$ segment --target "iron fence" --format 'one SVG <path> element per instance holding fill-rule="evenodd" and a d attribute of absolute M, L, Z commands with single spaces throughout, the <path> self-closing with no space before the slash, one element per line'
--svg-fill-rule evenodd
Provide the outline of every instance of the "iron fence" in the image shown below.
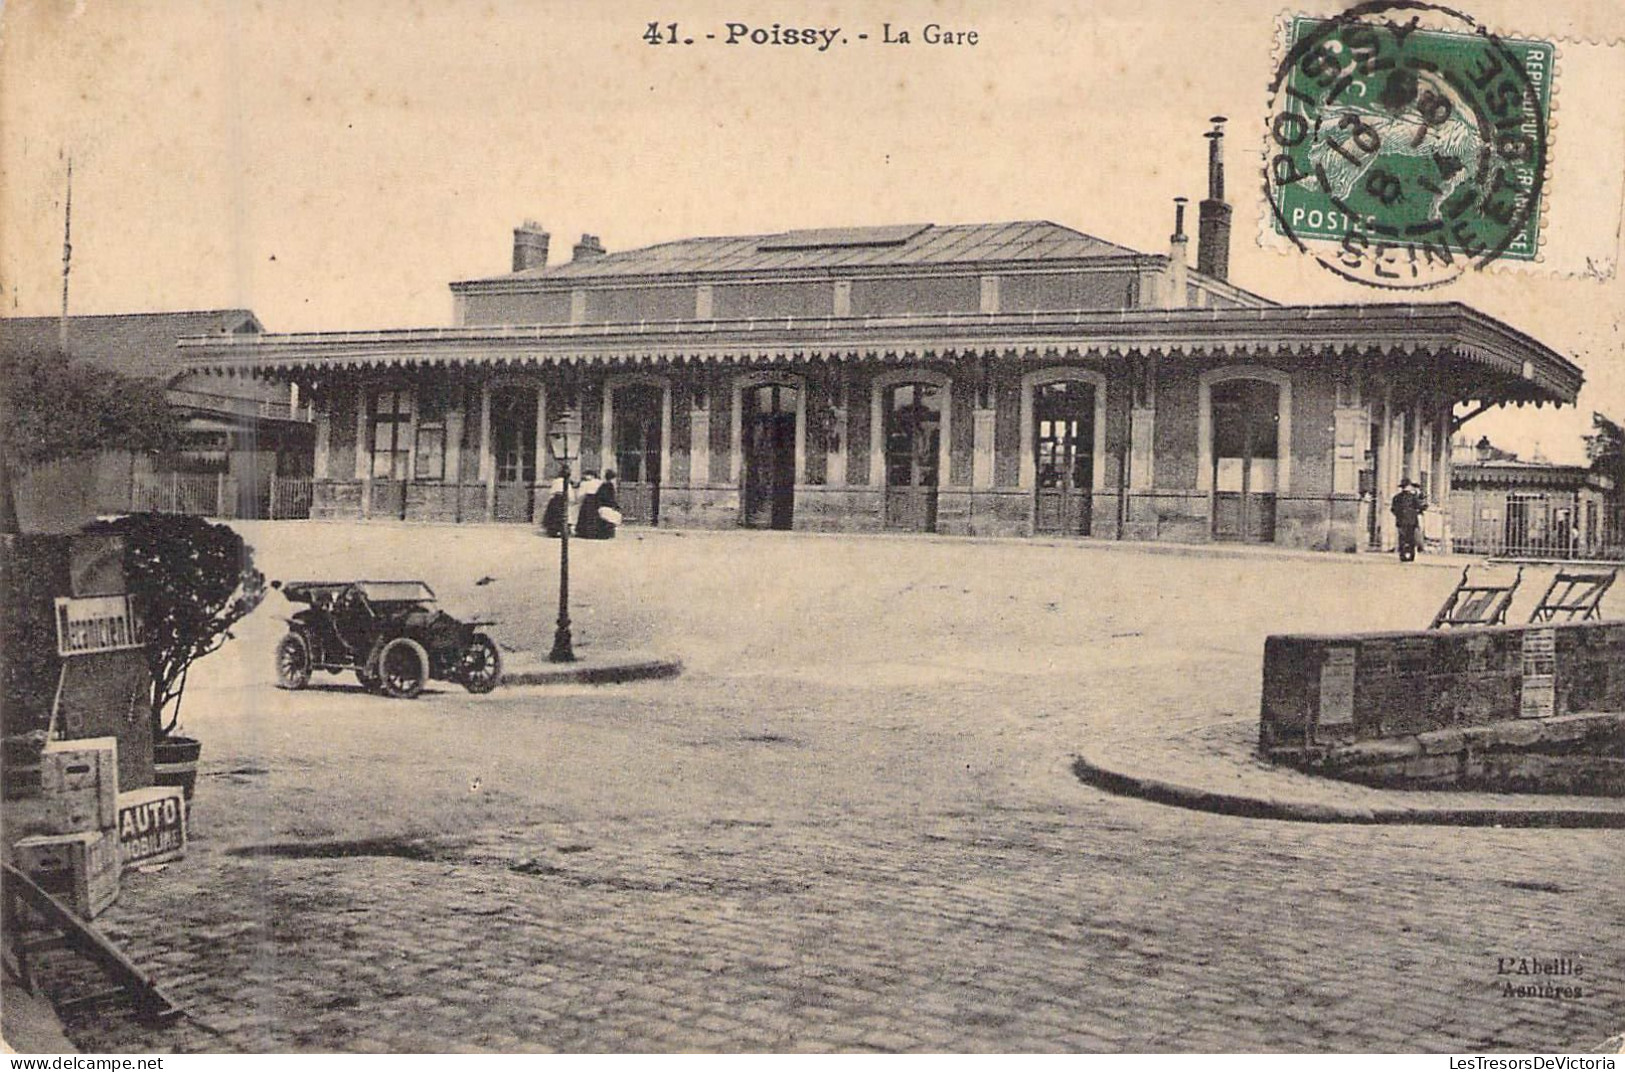
<path fill-rule="evenodd" d="M 236 479 L 225 473 L 190 473 L 175 471 L 135 473 L 131 490 L 131 509 L 135 511 L 188 514 L 210 517 L 232 517 L 236 514 L 237 486 Z"/>
<path fill-rule="evenodd" d="M 311 515 L 312 492 L 313 482 L 311 478 L 272 477 L 269 482 L 269 507 L 267 515 L 270 519 L 308 519 Z"/>

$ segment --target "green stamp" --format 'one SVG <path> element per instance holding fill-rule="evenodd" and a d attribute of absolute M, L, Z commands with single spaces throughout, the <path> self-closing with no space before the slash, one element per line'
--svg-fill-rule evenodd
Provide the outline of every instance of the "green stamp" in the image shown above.
<path fill-rule="evenodd" d="M 1541 195 L 1546 164 L 1555 48 L 1550 42 L 1500 38 L 1450 9 L 1404 0 L 1377 0 L 1331 18 L 1294 17 L 1287 28 L 1286 55 L 1272 82 L 1270 141 L 1264 182 L 1273 228 L 1341 276 L 1368 285 L 1405 289 L 1433 287 L 1498 260 L 1533 261 L 1539 252 Z"/>

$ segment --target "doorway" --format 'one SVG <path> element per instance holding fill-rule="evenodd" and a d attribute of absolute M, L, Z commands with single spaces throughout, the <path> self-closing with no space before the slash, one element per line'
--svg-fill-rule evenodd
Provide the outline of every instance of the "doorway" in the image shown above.
<path fill-rule="evenodd" d="M 886 492 L 885 497 L 885 526 L 889 529 L 930 532 L 935 530 L 939 477 L 942 413 L 946 393 L 937 385 L 928 383 L 906 383 L 887 388 L 884 424 Z"/>
<path fill-rule="evenodd" d="M 392 516 L 402 519 L 406 517 L 406 495 L 410 461 L 413 412 L 413 392 L 409 389 L 385 388 L 371 394 L 369 421 L 371 429 L 371 501 L 368 505 L 369 515 L 376 517 Z"/>
<path fill-rule="evenodd" d="M 1058 381 L 1037 386 L 1034 390 L 1033 415 L 1036 496 L 1034 522 L 1035 532 L 1043 534 L 1089 535 L 1092 509 L 1095 386 L 1081 381 Z"/>
<path fill-rule="evenodd" d="M 624 521 L 658 525 L 662 450 L 662 422 L 663 388 L 652 384 L 635 383 L 615 388 L 613 398 L 614 465 L 617 471 L 617 493 Z"/>
<path fill-rule="evenodd" d="M 795 386 L 773 384 L 745 388 L 742 394 L 742 443 L 744 468 L 743 522 L 746 527 L 785 530 L 792 529 L 796 472 L 795 441 L 799 392 Z"/>
<path fill-rule="evenodd" d="M 536 470 L 536 431 L 538 400 L 535 390 L 515 385 L 493 391 L 491 410 L 491 429 L 496 483 L 495 518 L 499 521 L 530 521 L 534 513 Z"/>
<path fill-rule="evenodd" d="M 1216 383 L 1211 389 L 1213 488 L 1212 534 L 1215 539 L 1256 543 L 1273 542 L 1275 536 L 1277 471 L 1279 458 L 1279 387 L 1263 380 L 1240 379 Z"/>

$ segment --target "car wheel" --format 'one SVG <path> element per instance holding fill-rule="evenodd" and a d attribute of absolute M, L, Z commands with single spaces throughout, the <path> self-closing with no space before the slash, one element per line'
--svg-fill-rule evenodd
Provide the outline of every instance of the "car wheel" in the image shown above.
<path fill-rule="evenodd" d="M 308 684 L 312 669 L 309 642 L 301 633 L 289 631 L 278 644 L 275 653 L 275 668 L 278 687 L 293 690 L 302 689 Z"/>
<path fill-rule="evenodd" d="M 398 637 L 388 642 L 382 649 L 376 663 L 382 692 L 392 698 L 414 698 L 420 693 L 428 677 L 429 662 L 426 650 L 418 642 L 406 637 Z"/>
<path fill-rule="evenodd" d="M 471 693 L 482 694 L 491 692 L 501 680 L 501 660 L 499 651 L 491 638 L 482 633 L 475 633 L 463 655 L 460 668 L 461 677 L 465 688 Z"/>

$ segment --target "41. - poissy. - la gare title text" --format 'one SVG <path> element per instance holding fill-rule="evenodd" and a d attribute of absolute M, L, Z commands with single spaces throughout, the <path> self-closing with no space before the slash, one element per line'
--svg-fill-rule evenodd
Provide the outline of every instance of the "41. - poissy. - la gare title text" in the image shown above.
<path fill-rule="evenodd" d="M 649 22 L 642 38 L 651 45 L 693 45 L 699 42 L 718 42 L 725 45 L 782 46 L 806 46 L 823 53 L 836 44 L 845 45 L 855 41 L 894 45 L 911 45 L 917 39 L 926 45 L 977 46 L 980 33 L 975 29 L 949 28 L 937 23 L 929 23 L 917 31 L 883 22 L 878 37 L 866 32 L 847 33 L 843 27 L 787 27 L 777 23 L 764 27 L 737 22 L 725 22 L 720 30 L 695 34 L 685 33 L 678 22 Z"/>

